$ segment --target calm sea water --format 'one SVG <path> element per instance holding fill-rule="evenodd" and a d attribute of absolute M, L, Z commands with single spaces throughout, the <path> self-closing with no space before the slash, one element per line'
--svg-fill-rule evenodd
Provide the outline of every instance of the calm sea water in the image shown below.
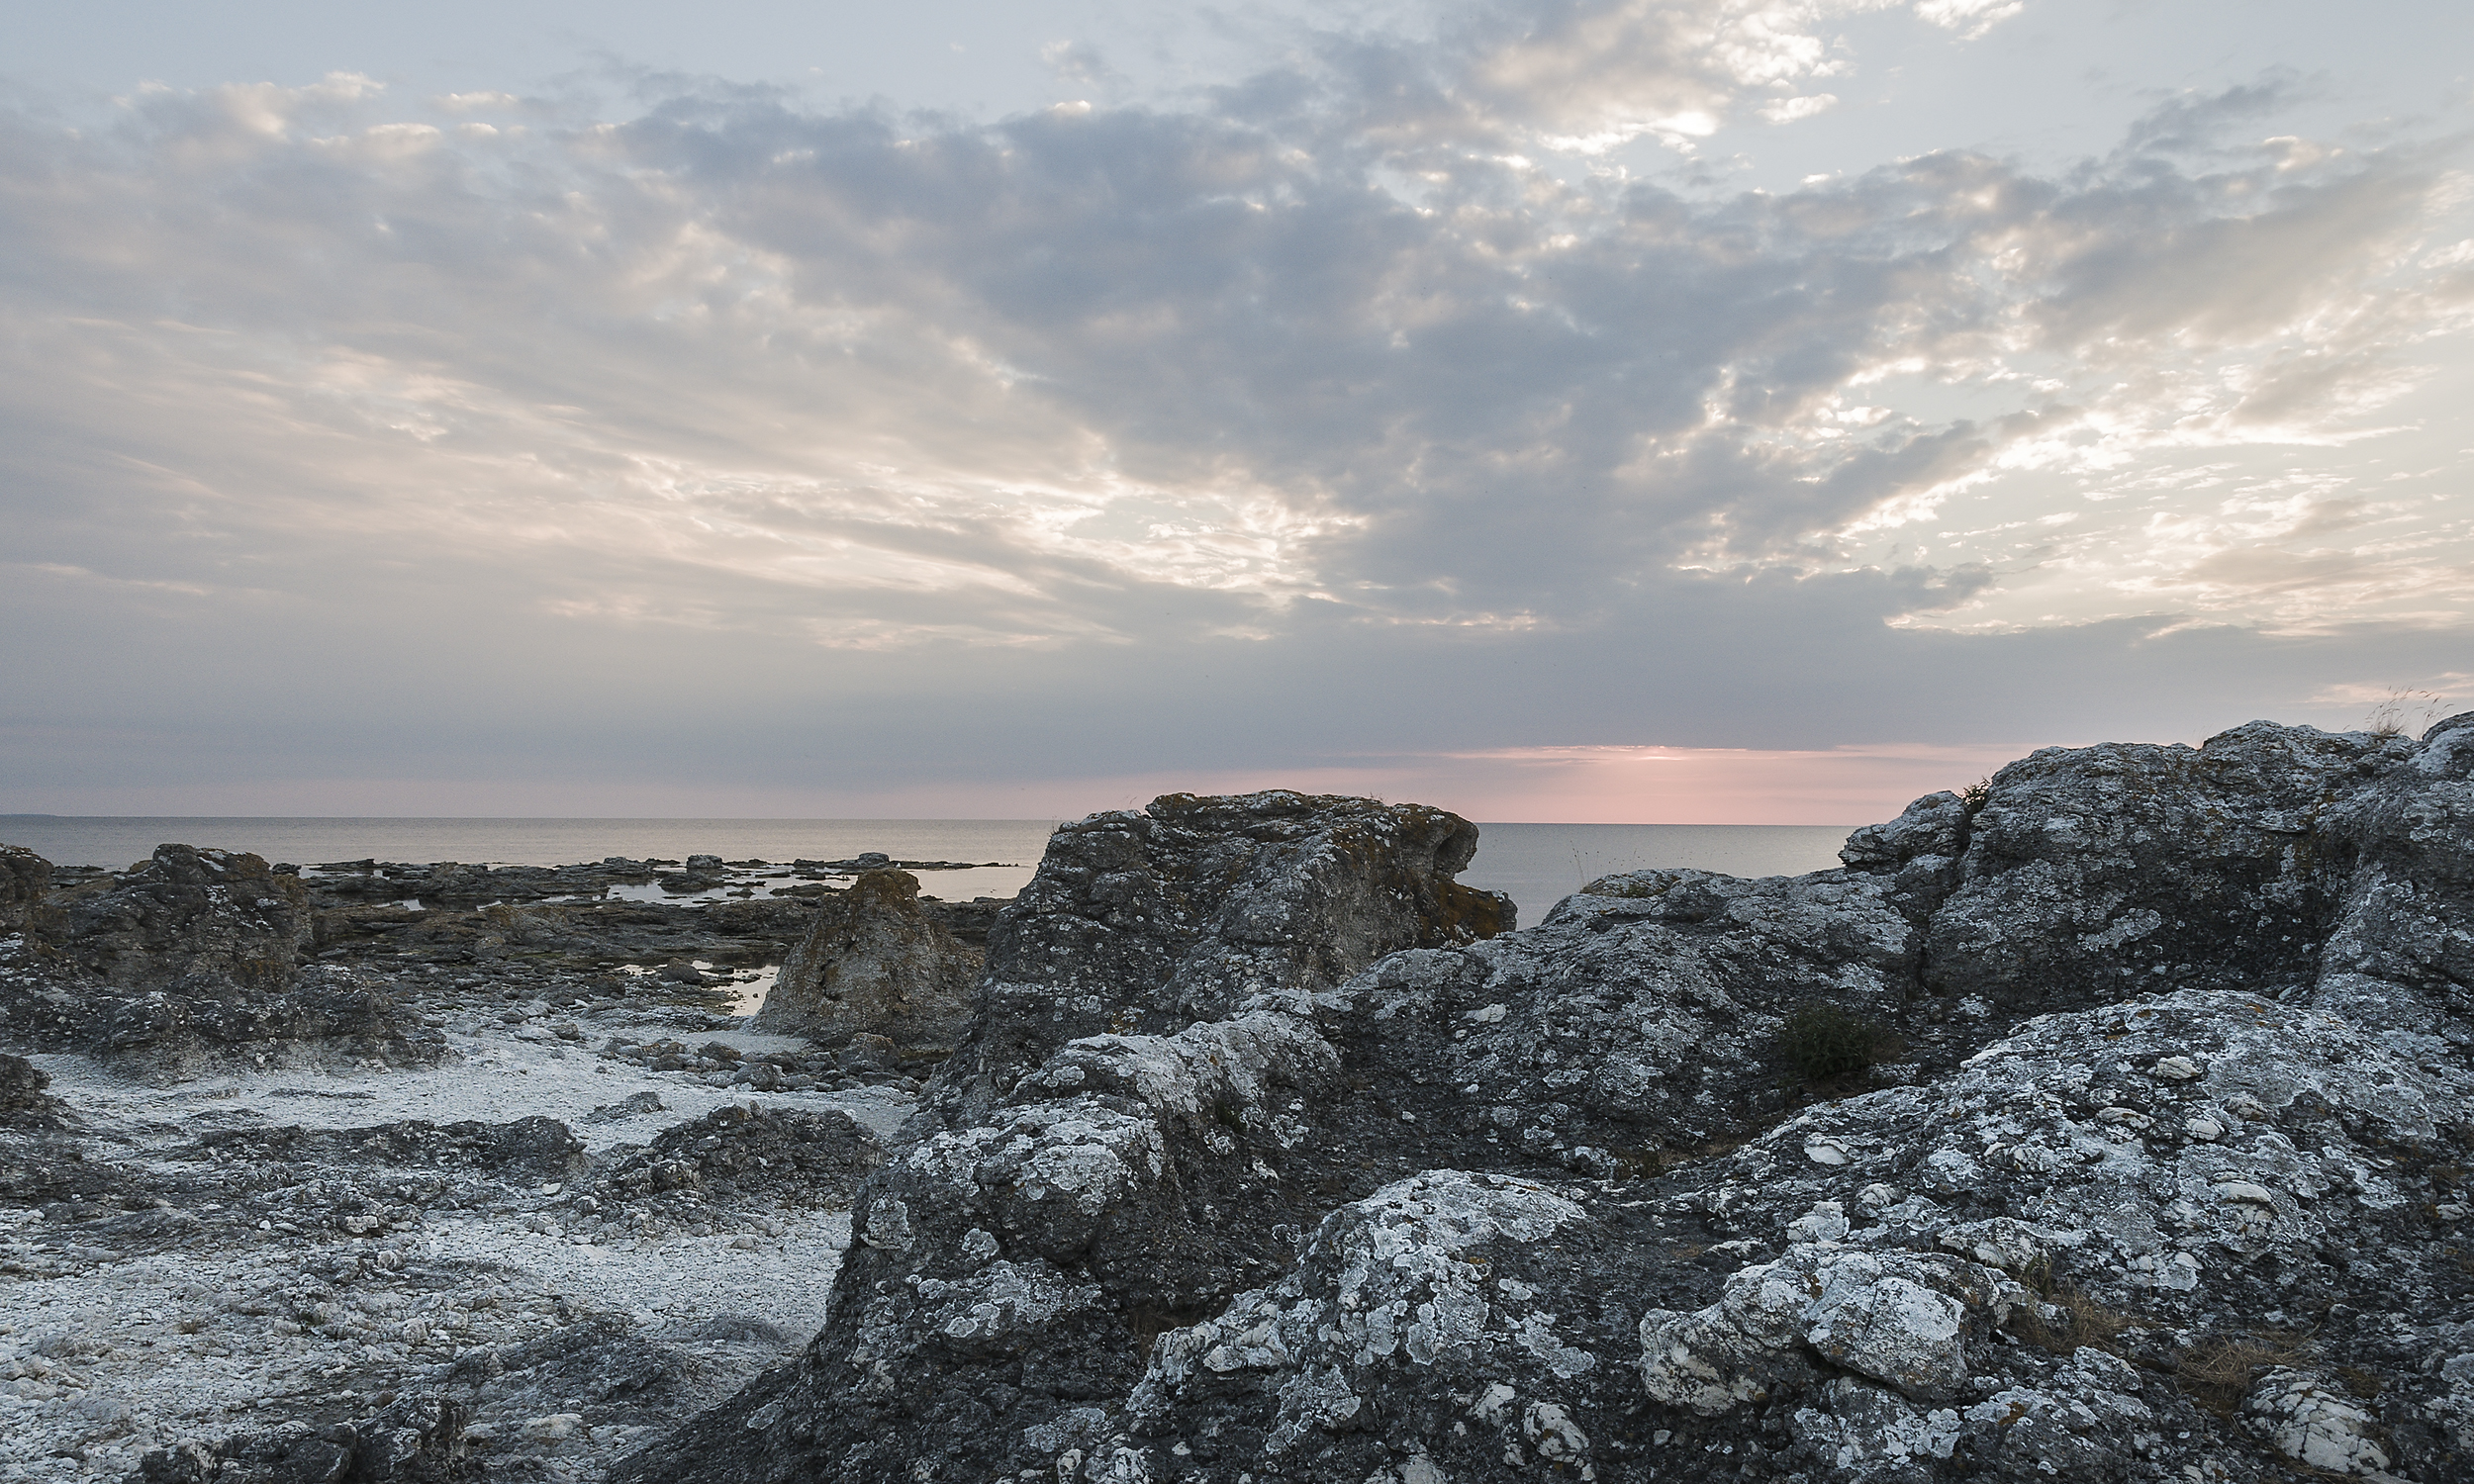
<path fill-rule="evenodd" d="M 616 857 L 680 859 L 703 852 L 734 860 L 843 859 L 871 850 L 899 859 L 999 862 L 999 867 L 923 875 L 923 890 L 947 899 L 1010 895 L 1029 881 L 1055 820 L 501 819 L 487 818 L 276 818 L 0 816 L 0 842 L 24 846 L 57 863 L 124 869 L 166 841 L 248 851 L 269 859 L 306 865 L 363 858 L 424 863 L 558 865 Z M 1795 874 L 1834 867 L 1845 827 L 1560 824 L 1482 824 L 1480 849 L 1464 881 L 1513 896 L 1522 924 L 1535 924 L 1558 899 L 1598 876 L 1652 867 L 1691 867 L 1747 877 Z"/>

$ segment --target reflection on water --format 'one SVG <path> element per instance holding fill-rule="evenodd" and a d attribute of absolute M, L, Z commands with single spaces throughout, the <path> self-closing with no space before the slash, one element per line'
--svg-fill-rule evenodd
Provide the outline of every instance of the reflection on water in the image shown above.
<path fill-rule="evenodd" d="M 734 1002 L 730 1014 L 741 1017 L 753 1016 L 763 1005 L 779 976 L 781 966 L 774 965 L 765 967 L 734 982 Z"/>

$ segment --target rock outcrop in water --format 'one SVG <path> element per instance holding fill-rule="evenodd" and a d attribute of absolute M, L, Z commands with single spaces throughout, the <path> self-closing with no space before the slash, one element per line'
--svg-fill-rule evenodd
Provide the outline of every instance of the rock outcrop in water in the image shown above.
<path fill-rule="evenodd" d="M 860 873 L 847 889 L 824 896 L 807 935 L 786 960 L 754 1023 L 760 1031 L 804 1036 L 825 1048 L 838 1048 L 861 1036 L 881 1037 L 899 1059 L 940 1061 L 951 1052 L 968 1021 L 970 990 L 982 967 L 983 955 L 959 941 L 921 909 L 918 879 L 904 870 L 880 869 Z"/>
<path fill-rule="evenodd" d="M 2309 1470 L 2435 1484 L 2474 1476 L 2474 713 L 2411 739 L 2253 724 L 2189 747 L 2050 749 L 2003 769 L 1980 796 L 1935 795 L 1850 839 L 1845 870 L 1758 882 L 1672 870 L 1606 878 L 1518 935 L 1497 903 L 1453 884 L 1475 833 L 1447 814 L 1329 798 L 1172 799 L 1070 827 L 996 934 L 972 1029 L 858 1208 L 830 1318 L 802 1359 L 620 1466 L 618 1479 L 1463 1481 L 1517 1478 L 2270 1480 Z"/>

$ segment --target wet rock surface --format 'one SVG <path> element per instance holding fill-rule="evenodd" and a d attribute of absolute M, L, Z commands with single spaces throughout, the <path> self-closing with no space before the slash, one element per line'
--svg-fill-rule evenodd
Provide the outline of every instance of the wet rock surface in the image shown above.
<path fill-rule="evenodd" d="M 2441 1481 L 2474 1478 L 2474 1076 L 2467 995 L 2474 881 L 2474 714 L 2413 739 L 2251 724 L 2193 748 L 2048 750 L 1852 837 L 1845 870 L 1757 882 L 1671 870 L 1605 878 L 1515 935 L 1447 891 L 1456 821 L 1373 822 L 1374 804 L 1182 799 L 1074 826 L 997 932 L 971 1030 L 854 1204 L 855 1241 L 825 1325 L 798 1360 L 618 1465 L 617 1479 L 1416 1480 L 1570 1478 L 2263 1480 L 2318 1475 Z M 1375 933 L 1321 903 L 1409 902 Z"/>
<path fill-rule="evenodd" d="M 808 897 L 732 899 L 748 870 L 729 867 L 721 893 L 700 901 L 492 899 L 465 908 L 337 894 L 327 877 L 177 847 L 125 874 L 63 868 L 6 851 L 8 932 L 0 940 L 0 1479 L 583 1479 L 782 1361 L 816 1328 L 849 1231 L 848 1192 L 875 1165 L 919 1083 L 874 1043 L 833 1048 L 751 1031 L 745 1013 L 816 909 Z M 413 1056 L 344 1016 L 310 1012 L 329 993 L 365 993 Z M 278 905 L 237 904 L 182 877 L 213 862 Z"/>

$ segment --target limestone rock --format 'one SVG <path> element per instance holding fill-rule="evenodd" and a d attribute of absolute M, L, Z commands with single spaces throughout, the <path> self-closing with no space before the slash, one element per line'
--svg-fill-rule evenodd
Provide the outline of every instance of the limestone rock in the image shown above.
<path fill-rule="evenodd" d="M 2410 739 L 2251 724 L 2194 747 L 2047 750 L 1851 838 L 1842 870 L 1761 881 L 1658 870 L 1596 881 L 1527 932 L 1494 937 L 1448 878 L 1468 854 L 1450 817 L 1339 799 L 1176 800 L 1070 826 L 997 932 L 973 1026 L 890 1159 L 854 1196 L 854 1240 L 826 1325 L 801 1360 L 618 1469 L 617 1480 L 960 1478 L 1254 1482 L 1714 1478 L 1863 1484 L 2179 1478 L 2264 1484 L 2289 1467 L 2462 1484 L 2474 1435 L 2474 714 Z M 1782 1055 L 1781 1027 L 1817 1002 L 1883 1030 L 1870 1079 L 1807 1087 Z"/>
<path fill-rule="evenodd" d="M 1313 999 L 1390 950 L 1468 942 L 1510 922 L 1509 903 L 1451 881 L 1475 851 L 1475 827 L 1437 809 L 1274 792 L 1233 798 L 1162 797 L 1148 811 L 1102 814 L 1059 831 L 1034 881 L 997 926 L 969 1037 L 937 1075 L 893 1159 L 856 1196 L 853 1249 L 836 1283 L 833 1314 L 798 1368 L 622 1466 L 624 1477 L 737 1477 L 778 1468 L 868 1480 L 930 1457 L 969 1473 L 1087 1457 L 1079 1399 L 1122 1396 L 1142 1375 L 1148 1338 L 1168 1323 L 1201 1317 L 1295 1260 L 1304 1234 L 1336 1203 L 1324 1191 L 1366 1194 L 1404 1167 L 1402 1156 L 1365 1160 L 1360 1143 L 1313 1140 L 1316 1123 L 1349 1117 L 1337 1052 L 1315 1027 Z"/>
<path fill-rule="evenodd" d="M 982 955 L 962 944 L 920 908 L 918 880 L 907 872 L 887 869 L 860 873 L 847 890 L 827 895 L 805 939 L 789 956 L 753 1024 L 758 1031 L 805 1036 L 826 1047 L 837 1047 L 862 1034 L 885 1037 L 904 1058 L 941 1058 L 950 1052 L 968 1022 L 970 989 L 981 969 Z"/>
<path fill-rule="evenodd" d="M 463 1429 L 468 1409 L 455 1401 L 433 1395 L 403 1396 L 375 1414 L 318 1429 L 302 1423 L 264 1432 L 239 1434 L 211 1445 L 192 1442 L 147 1453 L 133 1484 L 305 1484 L 309 1481 L 345 1480 L 375 1484 L 444 1484 L 466 1473 Z"/>
<path fill-rule="evenodd" d="M 144 864 L 62 900 L 39 895 L 19 909 L 34 931 L 0 939 L 0 1040 L 30 1049 L 84 1051 L 161 1075 L 184 1076 L 216 1062 L 377 1062 L 398 1065 L 436 1061 L 444 1054 L 443 1039 L 399 1012 L 391 996 L 366 977 L 332 968 L 301 974 L 301 956 L 313 939 L 313 918 L 301 881 L 248 854 L 164 844 Z M 8 867 L 8 879 L 22 890 L 43 884 L 48 876 L 39 857 Z"/>
<path fill-rule="evenodd" d="M 597 1177 L 605 1198 L 619 1201 L 677 1190 L 695 1190 L 718 1199 L 762 1199 L 795 1207 L 846 1207 L 862 1178 L 885 1162 L 883 1144 L 841 1110 L 778 1110 L 728 1105 L 664 1131 L 646 1147 L 623 1146 L 603 1157 L 604 1173 Z"/>
<path fill-rule="evenodd" d="M 48 900 L 52 884 L 52 866 L 32 850 L 0 843 L 0 937 L 21 936 L 41 941 L 56 935 L 59 929 L 57 909 Z"/>
<path fill-rule="evenodd" d="M 2241 986 L 2267 991 L 2308 980 L 2340 886 L 2336 861 L 2316 846 L 2321 817 L 2349 793 L 2399 768 L 2415 750 L 2411 743 L 2254 723 L 2220 734 L 2199 748 L 2119 745 L 2041 751 L 1994 774 L 1985 805 L 1972 817 L 1956 888 L 1934 910 L 1925 948 L 1931 988 L 2028 1011 L 2120 1000 L 2139 993 L 2187 986 Z"/>
<path fill-rule="evenodd" d="M 277 876 L 257 855 L 163 844 L 143 866 L 119 878 L 111 890 L 77 900 L 66 910 L 65 956 L 115 988 L 140 991 L 271 993 L 289 988 L 302 951 L 312 939 L 307 894 L 297 876 Z"/>

